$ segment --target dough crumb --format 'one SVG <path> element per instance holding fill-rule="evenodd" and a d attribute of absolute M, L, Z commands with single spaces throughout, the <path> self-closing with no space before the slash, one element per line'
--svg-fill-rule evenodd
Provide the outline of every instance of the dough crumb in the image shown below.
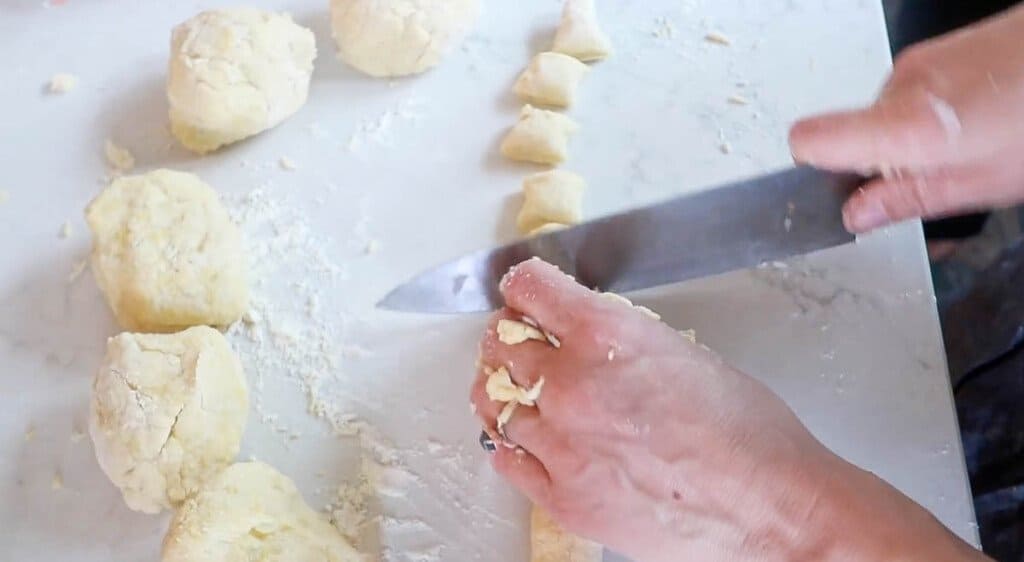
<path fill-rule="evenodd" d="M 727 155 L 732 153 L 732 147 L 730 143 L 726 142 L 722 142 L 719 146 L 719 149 L 722 153 Z"/>
<path fill-rule="evenodd" d="M 60 472 L 55 472 L 52 478 L 51 483 L 51 489 L 55 491 L 60 490 L 64 488 L 64 483 L 63 478 Z"/>
<path fill-rule="evenodd" d="M 297 165 L 294 160 L 286 156 L 282 156 L 279 160 L 279 166 L 282 170 L 289 171 L 294 171 L 298 169 Z"/>
<path fill-rule="evenodd" d="M 498 322 L 496 330 L 500 342 L 507 345 L 517 345 L 525 342 L 529 340 L 536 340 L 543 341 L 546 339 L 543 333 L 538 329 L 525 323 L 512 320 L 503 319 Z"/>
<path fill-rule="evenodd" d="M 84 439 L 85 435 L 83 431 L 77 428 L 72 430 L 69 437 L 70 442 L 75 443 L 80 443 Z"/>
<path fill-rule="evenodd" d="M 610 347 L 607 356 L 608 361 L 613 361 L 615 357 L 615 349 Z"/>
<path fill-rule="evenodd" d="M 695 344 L 697 343 L 696 334 L 695 329 L 688 329 L 679 331 L 679 334 L 684 338 Z"/>
<path fill-rule="evenodd" d="M 707 42 L 723 46 L 730 46 L 732 43 L 730 39 L 722 33 L 715 31 L 711 31 L 706 34 L 704 38 Z"/>
<path fill-rule="evenodd" d="M 488 377 L 486 384 L 486 391 L 488 396 L 492 401 L 501 402 L 514 402 L 526 406 L 534 406 L 542 391 L 545 381 L 543 375 L 531 388 L 524 388 L 517 385 L 511 378 L 507 369 L 503 366 L 496 370 L 484 369 Z"/>
<path fill-rule="evenodd" d="M 6 190 L 0 189 L 0 205 L 2 205 L 8 202 L 10 198 L 10 193 Z"/>
<path fill-rule="evenodd" d="M 519 402 L 510 402 L 506 403 L 496 419 L 496 425 L 498 433 L 503 437 L 506 437 L 504 429 L 507 424 L 511 419 L 515 411 L 519 407 Z"/>
<path fill-rule="evenodd" d="M 129 171 L 135 166 L 135 160 L 134 156 L 129 150 L 118 145 L 109 139 L 105 141 L 104 152 L 107 163 L 115 172 L 121 173 Z"/>
<path fill-rule="evenodd" d="M 34 440 L 36 434 L 36 430 L 34 425 L 29 425 L 25 430 L 23 436 L 25 442 L 30 442 Z"/>
<path fill-rule="evenodd" d="M 88 259 L 81 259 L 74 264 L 67 278 L 67 283 L 72 283 L 76 281 L 82 274 L 88 265 L 89 263 Z"/>
<path fill-rule="evenodd" d="M 745 97 L 737 94 L 733 94 L 727 98 L 728 103 L 732 105 L 743 106 L 749 105 L 749 100 Z"/>
<path fill-rule="evenodd" d="M 73 233 L 73 228 L 70 222 L 66 221 L 62 225 L 58 235 L 62 239 L 66 239 L 70 237 Z"/>
<path fill-rule="evenodd" d="M 551 345 L 557 349 L 560 349 L 561 343 L 559 339 L 554 335 L 548 332 L 545 332 L 545 336 L 548 341 Z"/>
<path fill-rule="evenodd" d="M 53 94 L 65 94 L 70 92 L 76 88 L 78 81 L 77 77 L 68 73 L 57 73 L 52 76 L 48 85 L 48 91 Z"/>

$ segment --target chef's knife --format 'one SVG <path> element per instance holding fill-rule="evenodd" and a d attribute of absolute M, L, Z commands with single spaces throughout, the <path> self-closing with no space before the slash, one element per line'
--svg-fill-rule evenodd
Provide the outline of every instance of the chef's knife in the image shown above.
<path fill-rule="evenodd" d="M 514 265 L 535 256 L 560 267 L 584 285 L 606 291 L 625 292 L 741 269 L 851 242 L 854 238 L 842 225 L 841 208 L 848 196 L 865 180 L 860 176 L 827 172 L 807 167 L 799 167 L 726 185 L 603 218 L 494 249 L 479 251 L 426 271 L 390 292 L 377 306 L 394 310 L 430 313 L 456 313 L 492 310 L 503 305 L 497 286 L 502 276 Z"/>

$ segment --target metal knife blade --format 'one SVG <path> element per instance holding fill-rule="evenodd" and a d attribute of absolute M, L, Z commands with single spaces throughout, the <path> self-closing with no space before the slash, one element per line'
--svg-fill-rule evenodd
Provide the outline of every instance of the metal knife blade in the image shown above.
<path fill-rule="evenodd" d="M 457 313 L 493 310 L 504 304 L 497 288 L 501 277 L 514 265 L 535 256 L 560 267 L 584 285 L 606 291 L 625 292 L 746 268 L 850 242 L 855 238 L 844 229 L 841 216 L 842 203 L 865 179 L 857 175 L 832 173 L 807 167 L 798 167 L 682 196 L 497 248 L 478 251 L 429 270 L 391 291 L 377 306 L 393 310 L 429 313 Z"/>

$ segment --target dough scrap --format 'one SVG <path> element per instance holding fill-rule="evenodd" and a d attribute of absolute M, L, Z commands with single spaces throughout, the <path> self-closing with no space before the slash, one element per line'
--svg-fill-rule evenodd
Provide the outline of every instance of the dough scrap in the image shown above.
<path fill-rule="evenodd" d="M 119 145 L 108 139 L 104 145 L 104 154 L 107 162 L 111 169 L 119 173 L 130 171 L 135 165 L 135 158 L 131 151 Z"/>
<path fill-rule="evenodd" d="M 584 62 L 600 60 L 608 57 L 611 53 L 611 43 L 607 36 L 602 30 L 598 22 L 594 0 L 566 0 L 564 5 L 560 23 L 556 33 L 552 50 L 561 53 L 574 57 Z"/>
<path fill-rule="evenodd" d="M 498 321 L 496 329 L 499 341 L 504 344 L 509 345 L 517 345 L 532 339 L 533 340 L 546 341 L 544 334 L 537 328 L 522 322 L 506 319 L 502 319 Z"/>
<path fill-rule="evenodd" d="M 121 491 L 127 505 L 134 510 L 152 514 L 175 507 L 199 489 L 203 482 L 231 463 L 238 451 L 248 412 L 248 391 L 240 362 L 221 333 L 208 327 L 195 327 L 176 334 L 142 334 L 122 333 L 108 340 L 105 358 L 94 377 L 90 406 L 89 429 L 98 461 L 104 472 Z"/>
<path fill-rule="evenodd" d="M 567 158 L 569 137 L 578 130 L 578 125 L 574 120 L 560 113 L 539 109 L 527 104 L 522 108 L 518 121 L 504 138 L 500 148 L 502 155 L 513 160 L 553 165 L 561 163 Z"/>
<path fill-rule="evenodd" d="M 297 562 L 366 562 L 326 519 L 309 507 L 291 480 L 266 464 L 255 462 L 233 464 L 206 483 L 198 494 L 186 501 L 175 515 L 163 542 L 161 562 L 220 562 L 224 561 Z"/>
<path fill-rule="evenodd" d="M 511 380 L 510 373 L 503 365 L 496 370 L 484 370 L 488 377 L 486 384 L 486 391 L 490 400 L 500 402 L 512 402 L 527 406 L 534 406 L 542 391 L 545 381 L 543 376 L 529 389 L 521 387 Z"/>
<path fill-rule="evenodd" d="M 477 18 L 480 10 L 479 0 L 331 0 L 331 25 L 339 56 L 345 62 L 360 71 L 375 77 L 396 77 L 421 73 L 437 65 L 468 31 Z"/>
<path fill-rule="evenodd" d="M 598 544 L 571 534 L 561 528 L 547 513 L 537 506 L 533 506 L 531 514 L 531 562 L 600 562 L 603 558 L 603 547 Z"/>
<path fill-rule="evenodd" d="M 58 73 L 52 76 L 48 84 L 48 91 L 53 94 L 62 94 L 69 93 L 77 87 L 78 82 L 78 78 L 74 75 L 67 73 Z"/>
<path fill-rule="evenodd" d="M 172 133 L 187 148 L 198 153 L 206 153 L 274 127 L 296 112 L 306 101 L 316 53 L 315 38 L 311 31 L 294 23 L 290 16 L 251 8 L 232 8 L 204 11 L 174 28 L 172 35 L 167 92 Z"/>
<path fill-rule="evenodd" d="M 514 85 L 514 92 L 526 102 L 549 106 L 568 107 L 573 103 L 579 83 L 589 71 L 589 67 L 573 57 L 555 52 L 543 52 L 534 57 L 527 68 L 521 73 Z"/>
<path fill-rule="evenodd" d="M 529 233 L 550 223 L 556 223 L 560 225 L 570 225 L 579 223 L 582 219 L 582 209 L 583 195 L 586 184 L 582 177 L 574 173 L 563 170 L 552 170 L 529 175 L 523 182 L 524 203 L 517 217 L 517 228 L 524 233 Z"/>
<path fill-rule="evenodd" d="M 213 189 L 192 174 L 162 169 L 140 175 L 122 177 L 112 182 L 86 209 L 86 219 L 94 237 L 91 265 L 98 284 L 120 324 L 127 330 L 143 332 L 173 332 L 195 325 L 225 326 L 240 318 L 248 306 L 247 262 L 239 230 L 232 222 Z"/>

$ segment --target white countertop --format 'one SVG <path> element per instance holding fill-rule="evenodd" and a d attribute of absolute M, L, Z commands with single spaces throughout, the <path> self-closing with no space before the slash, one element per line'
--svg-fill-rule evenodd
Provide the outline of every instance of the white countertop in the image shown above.
<path fill-rule="evenodd" d="M 482 317 L 415 317 L 376 311 L 372 304 L 390 288 L 427 266 L 467 251 L 512 239 L 519 179 L 531 169 L 507 164 L 497 156 L 498 139 L 517 113 L 510 85 L 531 54 L 544 46 L 559 16 L 557 0 L 489 1 L 474 34 L 433 73 L 393 83 L 359 77 L 333 58 L 324 2 L 267 1 L 315 30 L 320 51 L 309 104 L 277 129 L 212 156 L 197 159 L 174 145 L 167 131 L 162 85 L 171 25 L 206 7 L 234 2 L 68 2 L 52 7 L 39 0 L 7 0 L 0 16 L 0 124 L 0 188 L 11 193 L 0 214 L 0 560 L 155 560 L 167 518 L 131 513 L 99 470 L 89 440 L 72 437 L 85 426 L 91 374 L 116 327 L 88 271 L 68 281 L 90 245 L 81 210 L 103 185 L 103 140 L 110 138 L 134 151 L 140 170 L 163 166 L 196 172 L 227 196 L 256 249 L 262 345 L 233 332 L 250 377 L 254 406 L 240 456 L 264 459 L 295 479 L 315 507 L 329 502 L 338 483 L 359 479 L 362 458 L 395 463 L 400 481 L 371 501 L 371 512 L 385 515 L 367 525 L 364 545 L 385 544 L 391 560 L 526 561 L 526 503 L 493 475 L 476 443 L 477 426 L 466 405 Z M 598 5 L 618 52 L 586 77 L 574 115 L 581 123 L 568 166 L 590 179 L 585 212 L 593 216 L 789 164 L 785 130 L 800 114 L 869 101 L 890 66 L 881 8 L 877 0 L 701 0 L 637 2 L 605 0 Z M 780 392 L 817 436 L 841 455 L 885 478 L 932 511 L 957 534 L 978 542 L 920 227 L 907 223 L 849 246 L 774 267 L 659 289 L 639 299 Z M 365 422 L 361 436 L 337 437 L 324 421 L 309 415 L 303 378 L 322 384 L 321 399 Z M 50 76 L 60 71 L 79 76 L 79 88 L 62 97 L 44 93 Z M 702 40 L 710 29 L 727 34 L 734 43 L 726 48 Z M 726 103 L 732 93 L 752 100 L 747 107 Z M 276 164 L 285 155 L 299 167 L 287 172 Z M 67 240 L 57 236 L 66 220 L 74 230 Z M 51 489 L 58 472 L 64 487 Z"/>

